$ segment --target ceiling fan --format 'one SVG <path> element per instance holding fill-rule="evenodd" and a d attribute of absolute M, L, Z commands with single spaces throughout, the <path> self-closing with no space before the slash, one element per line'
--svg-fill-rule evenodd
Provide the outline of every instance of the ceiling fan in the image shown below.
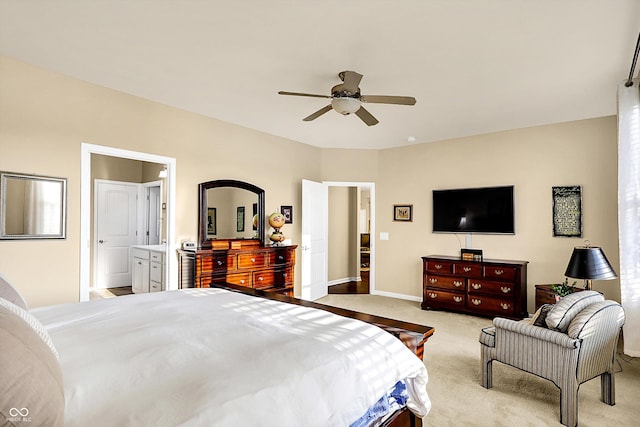
<path fill-rule="evenodd" d="M 331 89 L 331 95 L 323 95 L 281 91 L 277 94 L 286 95 L 301 96 L 323 98 L 331 99 L 331 103 L 323 108 L 304 118 L 303 121 L 311 121 L 326 113 L 332 109 L 343 115 L 348 115 L 354 112 L 366 125 L 371 126 L 377 124 L 378 120 L 361 105 L 363 103 L 376 103 L 406 105 L 415 105 L 416 99 L 412 97 L 398 96 L 372 95 L 361 95 L 359 84 L 363 75 L 353 71 L 343 71 L 338 74 L 343 83 L 335 86 Z"/>

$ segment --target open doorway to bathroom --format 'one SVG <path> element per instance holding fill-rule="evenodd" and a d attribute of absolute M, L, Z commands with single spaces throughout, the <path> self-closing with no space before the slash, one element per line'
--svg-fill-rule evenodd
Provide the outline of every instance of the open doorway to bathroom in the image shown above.
<path fill-rule="evenodd" d="M 132 284 L 131 249 L 132 245 L 160 246 L 165 242 L 172 242 L 174 233 L 175 159 L 155 155 L 86 144 L 82 144 L 82 158 L 81 235 L 81 268 L 80 301 L 89 300 L 94 289 L 93 296 L 104 297 L 129 293 Z M 162 249 L 167 262 L 162 265 L 163 277 L 167 279 L 165 289 L 172 289 L 176 287 L 170 272 L 177 271 L 177 265 L 168 255 L 171 244 L 165 244 Z"/>

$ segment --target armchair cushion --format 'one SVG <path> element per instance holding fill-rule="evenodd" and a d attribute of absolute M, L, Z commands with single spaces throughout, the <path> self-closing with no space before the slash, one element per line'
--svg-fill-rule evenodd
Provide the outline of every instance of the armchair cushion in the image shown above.
<path fill-rule="evenodd" d="M 596 314 L 601 313 L 607 317 L 607 321 L 616 326 L 617 329 L 621 328 L 624 323 L 624 312 L 619 303 L 609 300 L 605 300 L 590 305 L 583 310 L 573 319 L 568 328 L 567 333 L 571 338 L 583 338 L 583 335 L 588 333 L 585 328 L 587 324 Z M 603 310 L 611 308 L 605 312 Z"/>
<path fill-rule="evenodd" d="M 546 319 L 550 311 L 554 308 L 554 304 L 543 304 L 529 320 L 529 324 L 542 327 L 547 327 L 546 323 Z"/>
<path fill-rule="evenodd" d="M 572 293 L 562 298 L 559 302 L 555 304 L 553 308 L 548 314 L 545 321 L 548 328 L 562 332 L 566 332 L 571 322 L 579 312 L 588 306 L 596 302 L 604 301 L 604 297 L 599 292 L 590 290 Z"/>

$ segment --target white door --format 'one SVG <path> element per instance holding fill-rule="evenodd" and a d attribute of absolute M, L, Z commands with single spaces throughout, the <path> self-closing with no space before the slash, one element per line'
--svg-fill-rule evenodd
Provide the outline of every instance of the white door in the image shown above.
<path fill-rule="evenodd" d="M 147 223 L 146 232 L 146 243 L 149 245 L 155 245 L 160 244 L 161 222 L 161 205 L 160 186 L 154 186 L 152 187 L 147 187 L 146 206 L 146 219 Z"/>
<path fill-rule="evenodd" d="M 301 299 L 314 300 L 328 295 L 327 281 L 328 267 L 327 249 L 328 245 L 327 239 L 328 199 L 328 187 L 322 183 L 306 180 L 302 180 L 302 223 L 301 278 Z"/>
<path fill-rule="evenodd" d="M 138 184 L 130 183 L 96 180 L 94 196 L 95 215 L 94 242 L 95 253 L 94 268 L 94 288 L 105 288 L 131 286 L 132 282 L 130 249 L 132 245 L 136 245 L 136 220 L 137 210 L 136 197 L 138 189 Z"/>

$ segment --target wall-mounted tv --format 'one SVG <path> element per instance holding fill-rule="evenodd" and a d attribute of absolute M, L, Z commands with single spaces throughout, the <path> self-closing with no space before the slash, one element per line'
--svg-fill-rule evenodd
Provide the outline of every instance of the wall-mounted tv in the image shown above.
<path fill-rule="evenodd" d="M 500 187 L 468 188 L 462 189 L 433 190 L 433 232 L 497 234 L 515 234 L 514 221 L 514 186 L 502 186 Z"/>

